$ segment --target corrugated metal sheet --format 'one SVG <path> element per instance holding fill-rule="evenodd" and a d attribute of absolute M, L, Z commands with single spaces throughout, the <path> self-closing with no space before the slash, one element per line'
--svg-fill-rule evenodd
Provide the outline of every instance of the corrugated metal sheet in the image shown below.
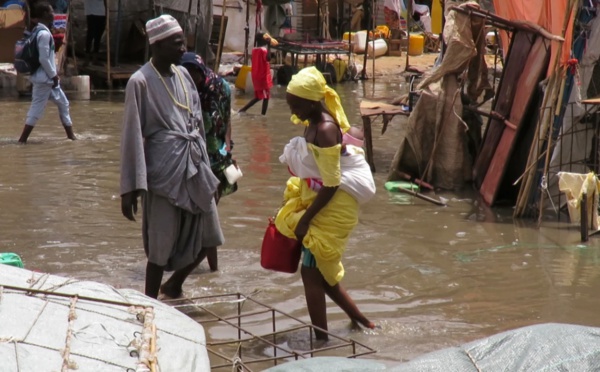
<path fill-rule="evenodd" d="M 374 10 L 375 16 L 375 26 L 380 25 L 386 25 L 385 20 L 383 6 L 383 2 L 376 2 L 375 5 L 375 12 Z"/>
<path fill-rule="evenodd" d="M 213 12 L 212 0 L 154 0 L 155 7 L 159 13 L 167 13 L 173 15 L 179 22 L 184 29 L 191 30 L 196 30 L 196 18 L 199 22 L 198 33 L 198 38 L 195 47 L 195 52 L 203 56 L 206 61 L 213 61 L 214 55 L 209 45 L 210 34 L 212 30 Z"/>
<path fill-rule="evenodd" d="M 292 24 L 294 29 L 298 30 L 302 30 L 303 28 L 303 20 L 301 16 L 299 16 L 303 14 L 303 5 L 301 0 L 297 0 L 299 1 L 293 1 L 293 6 L 294 16 L 292 19 Z"/>

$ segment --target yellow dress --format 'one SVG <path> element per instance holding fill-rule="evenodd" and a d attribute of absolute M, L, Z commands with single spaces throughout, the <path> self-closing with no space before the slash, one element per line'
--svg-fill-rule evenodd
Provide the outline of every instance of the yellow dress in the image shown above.
<path fill-rule="evenodd" d="M 323 207 L 311 221 L 307 234 L 304 238 L 302 244 L 314 255 L 317 266 L 327 283 L 332 286 L 340 282 L 345 274 L 341 259 L 351 232 L 358 222 L 358 203 L 348 192 L 338 189 L 331 200 Z M 284 194 L 284 204 L 276 216 L 275 223 L 278 230 L 284 235 L 291 238 L 295 238 L 294 232 L 300 219 L 306 210 L 316 198 L 317 193 L 309 187 L 306 181 L 297 177 L 292 177 L 288 180 Z M 340 158 L 341 145 L 326 148 L 322 148 L 309 144 L 308 146 L 314 157 L 324 186 L 332 187 L 339 186 L 341 181 Z"/>

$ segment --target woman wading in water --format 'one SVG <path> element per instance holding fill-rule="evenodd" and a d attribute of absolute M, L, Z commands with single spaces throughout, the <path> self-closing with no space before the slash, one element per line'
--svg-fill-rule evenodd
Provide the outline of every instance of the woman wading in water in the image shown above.
<path fill-rule="evenodd" d="M 301 266 L 301 275 L 304 286 L 309 315 L 314 326 L 328 330 L 325 293 L 356 323 L 368 328 L 375 328 L 374 324 L 361 312 L 340 283 L 345 273 L 341 259 L 351 233 L 358 221 L 358 205 L 374 196 L 375 188 L 371 173 L 361 148 L 350 144 L 345 144 L 343 140 L 350 127 L 336 91 L 326 85 L 325 79 L 315 67 L 309 67 L 302 70 L 293 77 L 287 88 L 287 102 L 293 115 L 292 122 L 306 124 L 304 136 L 293 138 L 285 148 L 280 160 L 287 165 L 293 176 L 288 180 L 284 198 L 285 204 L 279 211 L 275 222 L 277 228 L 282 234 L 302 242 L 303 256 Z M 327 333 L 315 329 L 317 339 L 327 340 Z"/>

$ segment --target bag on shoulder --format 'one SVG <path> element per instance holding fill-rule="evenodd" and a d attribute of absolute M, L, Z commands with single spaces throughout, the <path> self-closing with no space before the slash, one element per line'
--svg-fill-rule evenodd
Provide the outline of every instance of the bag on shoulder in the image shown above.
<path fill-rule="evenodd" d="M 18 73 L 34 73 L 40 66 L 39 57 L 39 53 L 37 45 L 37 36 L 40 30 L 35 30 L 34 32 L 26 31 L 24 33 L 24 37 L 15 43 L 15 55 L 14 66 Z"/>

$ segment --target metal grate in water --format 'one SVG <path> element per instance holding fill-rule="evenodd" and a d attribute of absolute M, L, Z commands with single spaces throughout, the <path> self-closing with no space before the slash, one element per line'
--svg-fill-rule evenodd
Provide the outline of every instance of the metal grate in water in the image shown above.
<path fill-rule="evenodd" d="M 211 359 L 211 370 L 216 371 L 232 370 L 244 372 L 258 371 L 286 362 L 319 356 L 332 356 L 354 358 L 375 353 L 375 350 L 357 341 L 325 331 L 329 336 L 329 341 L 325 342 L 315 339 L 313 330 L 318 328 L 287 313 L 267 305 L 252 298 L 253 294 L 232 293 L 228 294 L 191 297 L 176 300 L 170 303 L 204 326 L 217 327 L 221 335 L 229 336 L 223 339 L 207 342 L 207 350 Z"/>

